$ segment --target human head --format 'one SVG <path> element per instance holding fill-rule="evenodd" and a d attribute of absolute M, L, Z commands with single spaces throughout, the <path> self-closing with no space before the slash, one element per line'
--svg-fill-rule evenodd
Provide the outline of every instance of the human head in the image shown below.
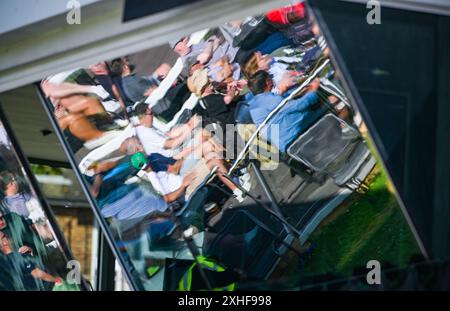
<path fill-rule="evenodd" d="M 131 65 L 127 56 L 119 58 L 117 58 L 112 60 L 111 63 L 111 74 L 116 77 L 122 77 L 130 75 L 133 71 L 134 69 L 134 65 Z"/>
<path fill-rule="evenodd" d="M 9 172 L 2 172 L 0 175 L 0 182 L 1 188 L 4 194 L 7 195 L 13 195 L 19 192 L 19 184 L 14 174 L 13 174 Z"/>
<path fill-rule="evenodd" d="M 139 140 L 136 136 L 135 136 L 127 138 L 123 141 L 119 149 L 122 154 L 131 155 L 132 155 L 138 152 L 143 152 L 144 150 Z"/>
<path fill-rule="evenodd" d="M 258 61 L 257 57 L 254 52 L 247 58 L 242 67 L 243 73 L 246 78 L 249 79 L 258 71 Z"/>
<path fill-rule="evenodd" d="M 0 208 L 0 230 L 2 230 L 6 228 L 8 224 L 7 223 L 6 219 L 5 218 L 5 214 L 4 210 Z"/>
<path fill-rule="evenodd" d="M 160 81 L 164 80 L 170 71 L 172 67 L 170 64 L 166 63 L 162 63 L 153 73 L 153 76 L 159 81 Z"/>
<path fill-rule="evenodd" d="M 231 64 L 227 61 L 221 61 L 217 63 L 210 67 L 209 75 L 211 79 L 217 82 L 222 82 L 233 76 L 234 70 L 235 70 Z"/>
<path fill-rule="evenodd" d="M 186 37 L 181 38 L 181 39 L 170 44 L 175 53 L 176 53 L 180 56 L 184 56 L 190 53 L 191 52 L 191 48 L 192 47 L 188 46 L 189 39 L 190 38 Z"/>
<path fill-rule="evenodd" d="M 105 62 L 103 61 L 101 62 L 99 62 L 91 65 L 87 68 L 95 75 L 108 75 L 108 70 Z"/>
<path fill-rule="evenodd" d="M 189 77 L 187 81 L 187 85 L 190 91 L 198 96 L 201 96 L 208 85 L 210 85 L 210 81 L 209 80 L 207 71 L 204 69 L 200 69 L 202 70 L 197 70 Z"/>
<path fill-rule="evenodd" d="M 3 254 L 7 255 L 11 253 L 12 251 L 12 245 L 10 237 L 6 234 L 4 232 L 0 231 L 0 250 Z"/>
<path fill-rule="evenodd" d="M 268 71 L 270 67 L 271 61 L 272 63 L 272 58 L 270 55 L 266 54 L 262 54 L 262 53 L 258 51 L 253 54 L 255 55 L 257 59 L 258 69 L 261 70 Z"/>
<path fill-rule="evenodd" d="M 192 57 L 193 58 L 188 58 L 186 61 L 186 68 L 188 68 L 189 76 L 193 74 L 196 71 L 204 68 L 205 66 L 199 62 L 196 58 Z"/>
<path fill-rule="evenodd" d="M 251 55 L 245 62 L 243 66 L 243 71 L 245 76 L 248 78 L 252 76 L 259 70 L 261 70 L 268 71 L 272 62 L 272 58 L 270 55 L 266 54 L 262 54 L 261 52 L 257 51 L 255 53 L 251 54 Z"/>
<path fill-rule="evenodd" d="M 134 115 L 138 117 L 141 125 L 148 128 L 152 127 L 153 122 L 153 118 L 154 116 L 152 111 L 148 104 L 144 103 L 141 103 L 137 104 L 134 110 Z"/>
<path fill-rule="evenodd" d="M 273 86 L 273 82 L 271 77 L 269 73 L 265 71 L 261 70 L 258 70 L 248 81 L 248 87 L 253 94 L 254 95 L 260 94 L 271 90 Z"/>

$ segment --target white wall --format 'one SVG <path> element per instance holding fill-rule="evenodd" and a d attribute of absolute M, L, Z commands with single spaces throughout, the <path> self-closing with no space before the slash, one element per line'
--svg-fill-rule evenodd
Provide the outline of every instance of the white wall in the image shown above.
<path fill-rule="evenodd" d="M 0 2 L 0 34 L 26 26 L 31 24 L 57 15 L 68 11 L 67 7 L 68 0 L 4 0 Z M 93 3 L 100 0 L 78 0 L 81 6 Z"/>

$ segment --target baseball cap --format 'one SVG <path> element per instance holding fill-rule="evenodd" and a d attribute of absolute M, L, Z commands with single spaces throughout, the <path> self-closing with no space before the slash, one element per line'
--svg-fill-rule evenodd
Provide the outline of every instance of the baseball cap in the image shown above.
<path fill-rule="evenodd" d="M 144 153 L 140 152 L 137 152 L 131 156 L 130 161 L 133 167 L 139 170 L 143 169 L 147 166 L 148 160 L 147 162 L 147 158 Z"/>

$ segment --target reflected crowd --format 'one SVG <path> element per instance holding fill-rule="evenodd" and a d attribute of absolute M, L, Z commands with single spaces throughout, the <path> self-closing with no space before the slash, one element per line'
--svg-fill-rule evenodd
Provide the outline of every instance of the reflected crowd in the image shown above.
<path fill-rule="evenodd" d="M 299 3 L 197 32 L 172 41 L 162 47 L 167 53 L 175 56 L 172 63 L 165 62 L 158 64 L 145 76 L 144 63 L 135 63 L 133 55 L 98 62 L 89 66 L 59 73 L 42 80 L 41 87 L 48 100 L 48 105 L 64 136 L 86 185 L 109 229 L 109 235 L 119 251 L 128 276 L 139 290 L 157 290 L 234 289 L 244 282 L 263 281 L 271 272 L 259 262 L 275 235 L 286 234 L 286 226 L 280 216 L 268 214 L 257 193 L 258 184 L 250 165 L 277 170 L 277 160 L 296 167 L 293 171 L 319 186 L 329 177 L 337 187 L 357 189 L 362 179 L 346 163 L 359 168 L 371 155 L 363 143 L 358 129 L 363 126 L 357 110 L 348 102 L 339 80 L 339 73 L 331 63 L 328 48 L 319 28 L 303 3 Z M 13 214 L 24 220 L 31 218 L 32 208 L 22 209 L 18 199 L 4 199 Z M 46 281 L 52 276 L 43 268 L 33 274 Z M 44 242 L 45 229 L 35 223 L 34 228 Z M 2 174 L 2 185 L 14 179 L 12 173 Z M 304 246 L 299 255 L 307 254 L 311 250 Z"/>
<path fill-rule="evenodd" d="M 21 291 L 28 290 L 78 290 L 78 284 L 70 284 L 65 279 L 68 272 L 66 268 L 68 259 L 64 253 L 59 242 L 55 237 L 52 225 L 49 221 L 42 207 L 17 155 L 16 150 L 3 124 L 0 122 L 0 186 L 1 190 L 0 199 L 0 289 Z"/>

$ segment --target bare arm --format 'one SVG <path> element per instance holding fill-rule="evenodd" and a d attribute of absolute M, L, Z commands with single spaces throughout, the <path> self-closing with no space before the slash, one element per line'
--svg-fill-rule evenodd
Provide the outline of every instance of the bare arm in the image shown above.
<path fill-rule="evenodd" d="M 192 182 L 195 178 L 194 174 L 192 173 L 188 174 L 184 177 L 181 187 L 174 191 L 170 193 L 163 196 L 165 201 L 168 203 L 172 202 L 176 200 L 184 194 L 186 189 Z"/>
<path fill-rule="evenodd" d="M 173 149 L 181 145 L 191 134 L 195 127 L 199 124 L 200 120 L 195 114 L 187 123 L 177 127 L 166 133 L 166 135 L 170 138 L 168 139 L 167 139 L 163 147 L 166 149 Z"/>
<path fill-rule="evenodd" d="M 43 271 L 38 268 L 35 268 L 35 269 L 31 271 L 31 274 L 34 278 L 43 280 L 43 281 L 55 283 L 54 282 L 58 279 Z"/>
<path fill-rule="evenodd" d="M 47 96 L 55 97 L 56 98 L 60 98 L 75 94 L 86 93 L 90 93 L 91 91 L 91 86 L 87 85 L 81 85 L 73 83 L 65 83 L 57 84 L 51 83 L 47 81 L 42 82 L 42 87 Z"/>
<path fill-rule="evenodd" d="M 220 44 L 220 39 L 214 36 L 210 38 L 209 38 L 202 52 L 197 56 L 197 61 L 198 59 L 199 63 L 204 64 L 208 63 L 210 59 L 211 59 L 214 52 L 218 47 Z"/>

